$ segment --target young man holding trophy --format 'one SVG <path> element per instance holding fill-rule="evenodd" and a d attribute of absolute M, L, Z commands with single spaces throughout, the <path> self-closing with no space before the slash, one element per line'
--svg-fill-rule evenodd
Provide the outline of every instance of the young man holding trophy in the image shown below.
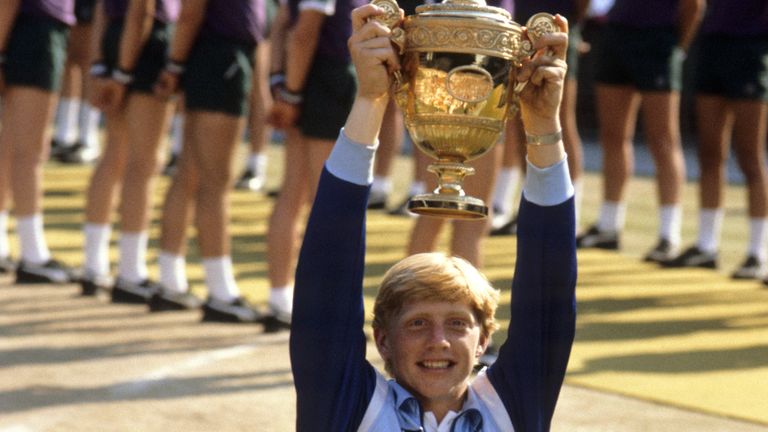
<path fill-rule="evenodd" d="M 391 431 L 395 430 L 458 431 L 548 431 L 574 338 L 576 265 L 573 190 L 569 177 L 558 114 L 566 72 L 567 22 L 560 16 L 551 21 L 556 32 L 542 35 L 533 42 L 533 57 L 522 60 L 520 68 L 500 80 L 517 83 L 528 144 L 528 172 L 519 215 L 518 258 L 512 290 L 513 302 L 508 337 L 495 364 L 472 378 L 472 370 L 497 326 L 494 317 L 499 295 L 482 274 L 464 260 L 437 253 L 417 254 L 400 261 L 385 275 L 374 308 L 373 327 L 376 344 L 392 380 L 387 380 L 365 358 L 363 287 L 365 242 L 365 215 L 378 134 L 394 75 L 410 83 L 416 76 L 407 61 L 401 62 L 391 43 L 391 34 L 399 31 L 397 15 L 391 24 L 395 30 L 383 25 L 396 5 L 388 11 L 370 4 L 352 12 L 353 34 L 348 43 L 359 78 L 358 92 L 351 113 L 324 167 L 297 268 L 290 349 L 297 396 L 297 431 Z M 479 64 L 484 55 L 458 56 Z M 447 7 L 464 7 L 448 0 Z"/>

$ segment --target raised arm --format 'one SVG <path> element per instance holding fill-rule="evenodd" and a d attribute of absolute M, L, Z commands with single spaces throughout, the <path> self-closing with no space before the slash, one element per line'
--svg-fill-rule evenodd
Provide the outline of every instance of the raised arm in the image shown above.
<path fill-rule="evenodd" d="M 517 431 L 544 431 L 548 430 L 567 364 L 575 330 L 575 303 L 574 294 L 576 278 L 575 226 L 572 186 L 569 179 L 558 113 L 566 70 L 564 59 L 567 46 L 567 24 L 563 18 L 557 17 L 561 32 L 542 37 L 536 44 L 539 51 L 532 61 L 528 62 L 518 76 L 519 81 L 529 81 L 521 94 L 521 112 L 527 138 L 528 170 L 518 221 L 517 259 L 512 289 L 511 319 L 506 343 L 501 347 L 498 360 L 488 371 L 488 377 L 508 412 Z"/>
<path fill-rule="evenodd" d="M 368 17 L 378 12 L 377 8 L 369 6 L 352 14 L 354 32 L 349 44 L 360 81 L 357 97 L 344 129 L 326 164 L 306 230 L 296 273 L 293 314 L 290 344 L 292 367 L 297 395 L 297 431 L 339 431 L 356 430 L 362 419 L 375 387 L 375 372 L 365 359 L 364 313 L 362 295 L 365 248 L 365 217 L 369 187 L 372 177 L 372 162 L 379 130 L 388 98 L 389 77 L 386 64 L 396 67 L 397 62 L 388 39 L 389 30 L 376 23 L 366 23 Z"/>

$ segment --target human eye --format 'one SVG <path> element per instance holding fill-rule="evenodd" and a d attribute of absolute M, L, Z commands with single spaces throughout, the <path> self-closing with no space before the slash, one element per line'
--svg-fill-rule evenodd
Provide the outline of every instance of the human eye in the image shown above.
<path fill-rule="evenodd" d="M 422 328 L 426 326 L 426 320 L 425 320 L 421 318 L 416 318 L 411 320 L 407 322 L 407 327 L 413 329 L 417 329 Z"/>
<path fill-rule="evenodd" d="M 449 326 L 453 328 L 458 330 L 462 330 L 468 328 L 469 324 L 466 320 L 458 318 L 454 318 L 449 320 Z"/>

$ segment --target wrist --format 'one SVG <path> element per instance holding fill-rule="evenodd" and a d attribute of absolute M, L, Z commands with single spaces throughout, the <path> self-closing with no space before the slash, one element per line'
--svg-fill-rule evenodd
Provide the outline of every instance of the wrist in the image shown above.
<path fill-rule="evenodd" d="M 560 143 L 563 139 L 562 130 L 557 130 L 556 132 L 547 134 L 531 134 L 526 131 L 525 135 L 526 137 L 526 143 L 529 145 L 541 146 L 542 145 L 552 145 Z"/>
<path fill-rule="evenodd" d="M 291 105 L 300 105 L 303 101 L 303 94 L 299 92 L 291 91 L 284 85 L 277 86 L 275 94 L 277 99 L 283 102 L 287 103 Z"/>
<path fill-rule="evenodd" d="M 128 85 L 132 83 L 134 79 L 132 72 L 127 71 L 120 68 L 117 68 L 112 71 L 111 79 L 123 85 Z"/>
<path fill-rule="evenodd" d="M 546 135 L 556 133 L 562 129 L 559 118 L 541 118 L 526 116 L 523 119 L 524 131 L 530 135 Z"/>
<path fill-rule="evenodd" d="M 186 68 L 185 62 L 176 60 L 168 59 L 164 67 L 164 70 L 172 74 L 176 75 L 180 75 L 184 73 Z"/>
<path fill-rule="evenodd" d="M 108 75 L 108 67 L 104 62 L 100 61 L 96 61 L 91 64 L 89 71 L 89 75 L 93 77 L 100 77 L 98 78 L 104 77 Z"/>

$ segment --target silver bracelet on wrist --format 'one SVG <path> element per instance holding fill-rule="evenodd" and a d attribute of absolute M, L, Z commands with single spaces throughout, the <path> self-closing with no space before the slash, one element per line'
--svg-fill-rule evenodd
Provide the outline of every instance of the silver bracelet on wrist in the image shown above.
<path fill-rule="evenodd" d="M 553 133 L 542 135 L 534 135 L 526 133 L 526 140 L 527 144 L 532 145 L 551 145 L 556 144 L 562 140 L 562 130 L 559 130 Z"/>
<path fill-rule="evenodd" d="M 91 65 L 91 66 L 89 70 L 89 75 L 95 77 L 103 77 L 107 74 L 108 70 L 108 67 L 102 62 L 96 62 Z"/>
<path fill-rule="evenodd" d="M 112 71 L 111 78 L 115 81 L 123 85 L 128 85 L 133 82 L 134 78 L 132 74 L 124 71 L 118 68 L 117 68 Z"/>
<path fill-rule="evenodd" d="M 167 71 L 172 74 L 179 75 L 183 74 L 185 71 L 185 64 L 183 63 L 171 60 L 168 60 L 164 68 Z"/>

